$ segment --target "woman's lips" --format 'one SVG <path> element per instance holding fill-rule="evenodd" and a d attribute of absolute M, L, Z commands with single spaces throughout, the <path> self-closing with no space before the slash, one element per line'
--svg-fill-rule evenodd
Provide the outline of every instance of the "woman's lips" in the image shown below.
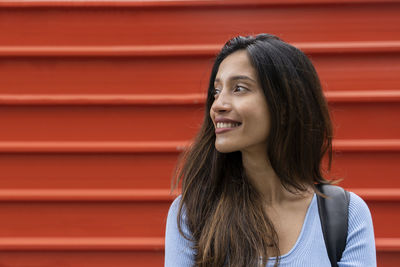
<path fill-rule="evenodd" d="M 215 129 L 215 133 L 218 134 L 224 133 L 230 131 L 234 129 L 235 128 L 217 128 L 219 129 Z"/>
<path fill-rule="evenodd" d="M 239 127 L 241 124 L 238 125 L 233 127 L 219 127 L 215 128 L 215 134 L 219 134 L 227 132 L 235 129 Z"/>

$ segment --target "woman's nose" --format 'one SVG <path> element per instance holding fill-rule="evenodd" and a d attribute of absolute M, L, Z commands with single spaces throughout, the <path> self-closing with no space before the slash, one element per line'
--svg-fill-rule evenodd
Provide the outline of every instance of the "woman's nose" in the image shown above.
<path fill-rule="evenodd" d="M 215 99 L 212 106 L 212 110 L 217 113 L 221 113 L 230 111 L 231 109 L 231 102 L 229 96 L 226 96 L 222 91 Z"/>

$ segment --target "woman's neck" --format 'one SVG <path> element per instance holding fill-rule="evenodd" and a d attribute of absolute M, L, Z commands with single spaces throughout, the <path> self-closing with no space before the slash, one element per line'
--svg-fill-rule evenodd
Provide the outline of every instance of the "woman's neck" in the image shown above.
<path fill-rule="evenodd" d="M 264 203 L 269 206 L 279 206 L 284 202 L 288 200 L 298 199 L 300 195 L 295 195 L 284 188 L 281 183 L 279 178 L 273 169 L 267 155 L 266 150 L 261 149 L 259 150 L 247 151 L 242 151 L 242 160 L 243 166 L 250 181 L 253 185 L 261 194 L 263 198 Z"/>

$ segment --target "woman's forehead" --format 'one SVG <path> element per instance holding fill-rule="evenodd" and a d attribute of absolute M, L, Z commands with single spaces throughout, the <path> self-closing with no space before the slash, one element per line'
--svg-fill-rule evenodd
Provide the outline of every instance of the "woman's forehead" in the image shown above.
<path fill-rule="evenodd" d="M 219 82 L 233 80 L 241 80 L 239 79 L 256 82 L 256 72 L 254 68 L 251 63 L 246 51 L 242 50 L 233 53 L 225 58 L 221 63 L 218 69 L 217 76 L 216 74 L 215 82 Z"/>

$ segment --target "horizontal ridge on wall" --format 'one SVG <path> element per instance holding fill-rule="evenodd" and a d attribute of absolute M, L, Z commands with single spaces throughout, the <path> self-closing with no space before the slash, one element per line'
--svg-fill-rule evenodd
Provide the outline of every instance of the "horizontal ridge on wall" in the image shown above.
<path fill-rule="evenodd" d="M 344 91 L 328 91 L 324 92 L 328 102 L 400 102 L 400 90 L 364 90 L 366 91 L 356 90 L 353 91 L 349 90 Z M 0 98 L 1 100 L 1 95 Z"/>
<path fill-rule="evenodd" d="M 0 153 L 165 153 L 175 153 L 183 151 L 190 143 L 186 141 L 148 141 L 126 142 L 111 141 L 93 142 L 80 142 L 72 141 L 62 142 L 64 141 L 54 142 L 49 141 L 47 142 L 13 141 L 9 142 L 3 140 L 0 144 Z"/>
<path fill-rule="evenodd" d="M 0 153 L 178 153 L 183 151 L 190 145 L 190 141 L 126 141 L 98 141 L 100 142 L 84 141 L 80 142 L 74 141 L 59 141 L 55 142 L 51 141 L 2 141 L 0 144 Z M 333 140 L 333 150 L 338 151 L 400 151 L 400 139 L 345 139 L 341 140 Z"/>
<path fill-rule="evenodd" d="M 68 250 L 83 251 L 117 251 L 121 250 L 140 251 L 160 251 L 164 250 L 165 238 L 83 238 L 79 237 L 75 238 L 42 238 L 38 237 L 34 238 L 18 238 L 13 237 L 9 238 L 0 238 L 0 249 L 4 251 L 20 251 L 18 250 L 33 251 L 43 250 L 50 251 Z M 376 245 L 377 251 L 400 251 L 400 238 L 376 238 Z"/>
<path fill-rule="evenodd" d="M 400 238 L 376 238 L 375 243 L 376 241 L 376 247 L 378 251 L 389 251 L 400 252 Z"/>
<path fill-rule="evenodd" d="M 164 249 L 164 238 L 147 237 L 114 238 L 83 238 L 85 237 L 69 238 L 60 237 L 54 238 L 37 237 L 33 238 L 20 238 L 14 237 L 6 238 L 2 237 L 0 240 L 0 250 L 4 251 L 5 250 L 11 251 L 20 250 L 26 250 L 31 251 L 40 250 L 53 251 L 64 250 L 93 251 L 101 250 L 112 251 L 118 250 L 149 251 L 160 251 Z"/>
<path fill-rule="evenodd" d="M 244 6 L 267 6 L 280 5 L 278 6 L 287 5 L 321 5 L 332 4 L 336 5 L 341 4 L 351 4 L 398 3 L 396 0 L 322 0 L 271 0 L 268 1 L 264 0 L 250 0 L 246 1 L 242 0 L 218 1 L 214 0 L 197 0 L 187 1 L 171 0 L 167 1 L 163 0 L 149 0 L 145 1 L 131 0 L 108 1 L 90 0 L 79 0 L 67 1 L 63 0 L 59 1 L 42 0 L 38 1 L 28 0 L 4 0 L 0 2 L 0 7 L 198 7 L 205 6 L 213 7 Z"/>
<path fill-rule="evenodd" d="M 167 202 L 174 200 L 181 192 L 177 190 L 173 191 L 166 189 L 0 189 L 0 201 L 69 201 L 118 201 L 139 202 L 143 201 L 148 202 L 157 201 Z"/>
<path fill-rule="evenodd" d="M 51 95 L 43 94 L 28 95 L 10 94 L 0 94 L 0 105 L 72 105 L 154 105 L 203 105 L 207 96 L 204 94 L 119 94 L 55 94 Z M 328 91 L 324 92 L 328 102 L 389 102 L 400 102 L 400 90 L 374 90 L 364 91 L 356 90 L 352 91 Z"/>
<path fill-rule="evenodd" d="M 376 151 L 400 151 L 400 139 L 344 139 L 342 140 L 333 140 L 333 149 L 336 151 L 367 151 L 371 152 Z"/>
<path fill-rule="evenodd" d="M 159 45 L 137 46 L 0 46 L 0 57 L 10 56 L 17 57 L 37 56 L 41 57 L 58 56 L 63 57 L 68 56 L 91 57 L 89 56 L 102 57 L 128 56 L 135 57 L 149 57 L 172 56 L 215 56 L 221 48 L 223 44 L 215 44 L 211 45 Z M 301 49 L 306 53 L 311 54 L 352 53 L 375 53 L 400 52 L 400 41 L 374 41 L 372 42 L 364 41 L 362 42 L 311 42 L 293 43 L 293 45 Z"/>
<path fill-rule="evenodd" d="M 83 94 L 62 94 L 46 95 L 42 94 L 28 95 L 21 95 L 15 94 L 11 95 L 7 94 L 0 94 L 0 105 L 183 105 L 204 104 L 206 96 L 202 94 L 129 94 L 125 95 L 107 94 L 102 95 L 98 94 L 87 95 Z M 400 98 L 400 90 L 399 92 L 399 100 Z"/>
<path fill-rule="evenodd" d="M 355 193 L 361 197 L 366 201 L 400 201 L 400 188 L 348 188 L 348 190 Z"/>
<path fill-rule="evenodd" d="M 23 202 L 27 201 L 50 202 L 56 201 L 71 202 L 79 201 L 80 202 L 104 202 L 102 201 L 112 202 L 169 202 L 173 200 L 181 193 L 180 189 L 172 192 L 167 189 L 2 189 L 0 192 L 0 202 Z M 348 190 L 355 193 L 361 197 L 366 201 L 377 201 L 381 202 L 390 201 L 400 201 L 400 188 L 395 189 L 391 188 L 381 188 L 377 189 L 373 188 L 345 188 Z"/>

